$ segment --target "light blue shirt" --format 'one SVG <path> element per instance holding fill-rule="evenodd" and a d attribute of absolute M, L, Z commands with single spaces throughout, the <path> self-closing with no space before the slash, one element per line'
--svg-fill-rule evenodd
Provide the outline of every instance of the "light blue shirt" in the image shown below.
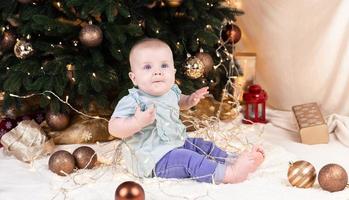
<path fill-rule="evenodd" d="M 147 94 L 140 90 L 135 88 L 129 89 L 129 94 L 121 99 L 117 105 L 111 117 L 130 117 L 134 115 L 137 105 L 139 105 L 142 111 L 146 110 L 153 104 L 156 109 L 156 120 L 152 124 L 147 126 L 129 138 L 125 139 L 125 143 L 122 148 L 122 152 L 125 163 L 129 171 L 135 175 L 141 177 L 150 177 L 153 169 L 154 169 L 157 162 L 168 152 L 173 149 L 183 145 L 187 137 L 186 132 L 186 128 L 180 120 L 179 117 L 179 102 L 181 91 L 175 83 L 170 90 L 165 94 L 161 96 L 154 96 Z"/>

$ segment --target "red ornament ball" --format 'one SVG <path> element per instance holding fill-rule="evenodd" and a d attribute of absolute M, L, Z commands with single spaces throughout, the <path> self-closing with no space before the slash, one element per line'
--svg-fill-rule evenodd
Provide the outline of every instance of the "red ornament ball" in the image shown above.
<path fill-rule="evenodd" d="M 49 169 L 53 172 L 61 176 L 66 176 L 64 175 L 68 174 L 72 173 L 74 168 L 75 168 L 75 160 L 73 156 L 69 152 L 64 150 L 61 150 L 54 153 L 50 156 L 48 166 L 49 164 Z"/>
<path fill-rule="evenodd" d="M 82 146 L 73 151 L 73 155 L 76 161 L 76 164 L 79 169 L 90 169 L 94 167 L 97 160 L 97 156 L 95 152 L 91 147 L 86 146 Z"/>
<path fill-rule="evenodd" d="M 223 29 L 221 33 L 221 37 L 224 42 L 227 42 L 228 40 L 228 43 L 234 42 L 234 44 L 238 42 L 241 38 L 241 30 L 237 25 L 229 23 Z"/>
<path fill-rule="evenodd" d="M 135 182 L 131 181 L 128 181 L 124 182 L 118 186 L 115 192 L 115 200 L 144 200 L 145 198 L 144 190 L 143 189 L 141 185 Z"/>

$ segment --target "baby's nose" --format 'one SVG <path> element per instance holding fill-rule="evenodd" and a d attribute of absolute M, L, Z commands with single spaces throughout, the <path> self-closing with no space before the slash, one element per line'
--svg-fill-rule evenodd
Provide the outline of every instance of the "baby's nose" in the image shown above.
<path fill-rule="evenodd" d="M 162 75 L 161 71 L 156 71 L 155 70 L 154 75 Z"/>

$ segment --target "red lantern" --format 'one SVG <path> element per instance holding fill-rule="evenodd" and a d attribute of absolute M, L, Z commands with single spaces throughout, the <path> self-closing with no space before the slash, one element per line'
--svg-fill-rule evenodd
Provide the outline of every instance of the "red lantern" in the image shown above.
<path fill-rule="evenodd" d="M 267 98 L 267 93 L 258 85 L 251 85 L 248 90 L 248 91 L 243 94 L 243 99 L 245 102 L 245 110 L 243 122 L 248 124 L 252 124 L 252 122 L 263 123 L 267 123 L 267 121 L 265 117 L 266 112 L 265 111 L 265 105 Z"/>

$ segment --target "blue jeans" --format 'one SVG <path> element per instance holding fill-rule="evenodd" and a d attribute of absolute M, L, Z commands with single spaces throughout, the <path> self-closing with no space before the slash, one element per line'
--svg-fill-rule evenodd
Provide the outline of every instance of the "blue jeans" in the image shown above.
<path fill-rule="evenodd" d="M 213 142 L 205 141 L 200 138 L 188 138 L 183 146 L 172 150 L 163 156 L 157 163 L 155 167 L 154 174 L 156 177 L 169 178 L 191 178 L 200 182 L 217 183 L 221 183 L 224 178 L 226 166 L 225 161 L 228 156 L 227 152 L 223 151 L 212 143 Z"/>

